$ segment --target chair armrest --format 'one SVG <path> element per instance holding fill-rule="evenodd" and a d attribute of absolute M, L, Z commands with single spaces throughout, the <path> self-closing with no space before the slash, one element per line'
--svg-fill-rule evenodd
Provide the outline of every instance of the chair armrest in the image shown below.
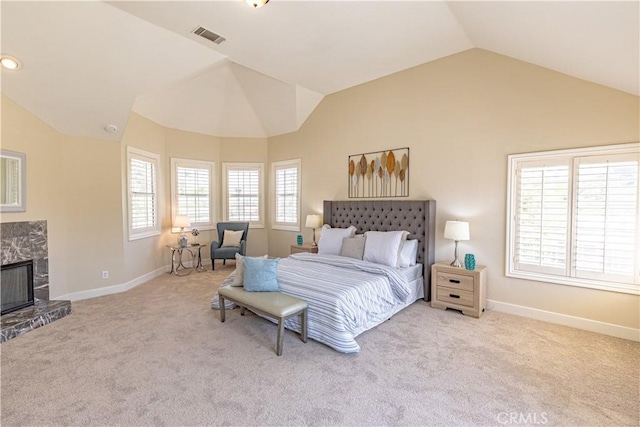
<path fill-rule="evenodd" d="M 211 256 L 213 259 L 214 251 L 220 247 L 221 243 L 217 241 L 213 241 L 211 244 L 210 248 Z"/>
<path fill-rule="evenodd" d="M 239 253 L 240 255 L 245 256 L 246 250 L 246 240 L 242 240 L 240 244 L 240 249 Z"/>

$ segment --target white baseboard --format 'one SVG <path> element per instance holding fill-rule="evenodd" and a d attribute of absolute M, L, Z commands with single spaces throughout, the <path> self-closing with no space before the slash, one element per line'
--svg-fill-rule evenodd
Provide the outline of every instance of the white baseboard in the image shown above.
<path fill-rule="evenodd" d="M 164 266 L 155 270 L 138 277 L 128 282 L 121 284 L 108 286 L 89 290 L 70 293 L 56 297 L 55 299 L 64 300 L 76 301 L 112 294 L 123 292 L 127 291 L 137 286 L 163 274 L 166 274 L 169 270 L 171 266 Z"/>
<path fill-rule="evenodd" d="M 487 300 L 488 309 L 534 319 L 576 328 L 634 341 L 640 341 L 640 330 L 608 323 L 543 310 L 491 300 Z"/>

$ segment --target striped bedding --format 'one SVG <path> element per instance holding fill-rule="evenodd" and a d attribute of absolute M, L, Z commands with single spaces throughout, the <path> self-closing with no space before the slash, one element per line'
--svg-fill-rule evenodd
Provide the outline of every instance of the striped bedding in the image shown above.
<path fill-rule="evenodd" d="M 392 268 L 381 265 L 339 256 L 298 253 L 280 260 L 278 267 L 278 280 L 281 292 L 286 293 L 304 300 L 308 302 L 308 336 L 331 347 L 340 352 L 347 353 L 359 352 L 360 348 L 354 339 L 357 335 L 385 321 L 401 307 L 408 305 L 411 292 L 408 282 Z M 300 330 L 299 318 L 295 317 L 287 320 L 284 327 L 296 331 Z"/>

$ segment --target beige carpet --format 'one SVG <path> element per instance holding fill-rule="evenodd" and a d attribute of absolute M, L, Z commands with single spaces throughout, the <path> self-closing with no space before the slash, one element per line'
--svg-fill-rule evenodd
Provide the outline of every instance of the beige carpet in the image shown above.
<path fill-rule="evenodd" d="M 74 314 L 1 345 L 1 422 L 3 426 L 28 425 L 501 425 L 639 425 L 640 344 L 491 311 L 477 321 L 454 312 L 431 309 L 424 301 L 417 302 L 380 326 L 359 336 L 360 354 L 344 355 L 312 340 L 304 344 L 291 332 L 286 332 L 283 356 L 274 355 L 276 325 L 252 315 L 240 317 L 238 308 L 228 313 L 225 324 L 218 321 L 218 312 L 210 309 L 210 300 L 221 280 L 233 269 L 233 265 L 181 278 L 164 275 L 125 293 L 72 303 Z"/>

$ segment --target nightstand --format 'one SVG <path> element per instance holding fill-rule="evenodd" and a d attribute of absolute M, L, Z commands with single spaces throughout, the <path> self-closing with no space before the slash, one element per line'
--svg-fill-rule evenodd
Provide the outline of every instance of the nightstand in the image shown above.
<path fill-rule="evenodd" d="M 445 263 L 437 263 L 432 266 L 431 284 L 432 282 L 431 295 L 431 306 L 440 309 L 452 308 L 460 311 L 465 315 L 479 318 L 486 307 L 486 267 L 477 265 L 475 270 L 467 270 L 463 268 L 453 267 Z"/>
<path fill-rule="evenodd" d="M 290 252 L 291 254 L 296 253 L 304 252 L 313 253 L 318 253 L 318 248 L 317 246 L 313 246 L 310 244 L 305 244 L 301 245 L 291 245 Z"/>

